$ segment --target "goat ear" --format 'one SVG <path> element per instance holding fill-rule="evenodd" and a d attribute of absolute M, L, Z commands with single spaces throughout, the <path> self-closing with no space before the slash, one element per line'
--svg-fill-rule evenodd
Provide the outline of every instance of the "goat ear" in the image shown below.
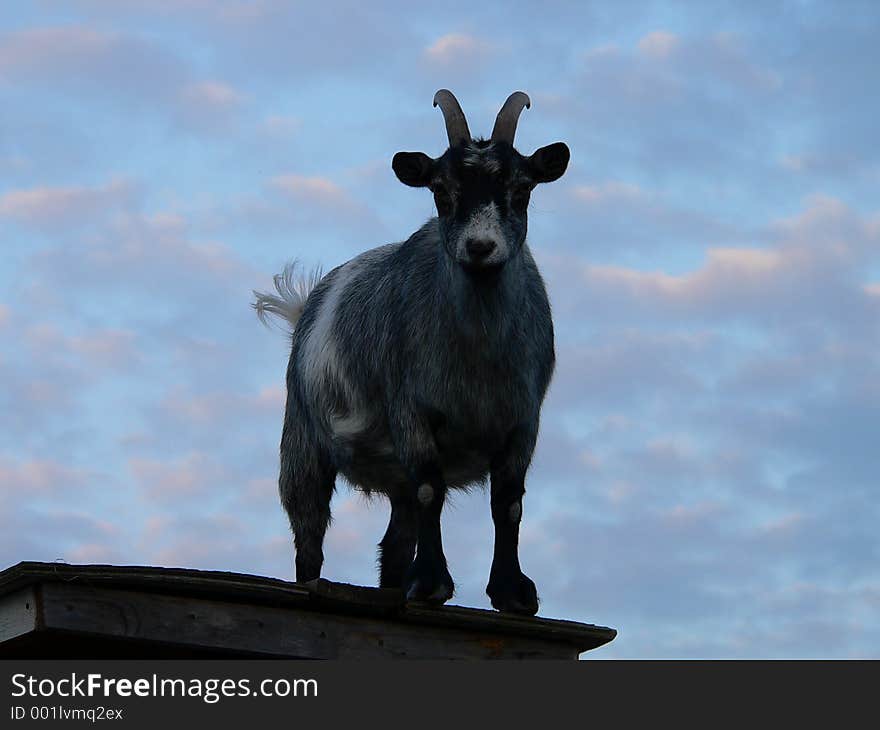
<path fill-rule="evenodd" d="M 536 182 L 543 183 L 555 181 L 563 175 L 567 168 L 570 157 L 569 147 L 564 143 L 558 142 L 538 149 L 529 159 L 531 165 L 533 178 Z"/>
<path fill-rule="evenodd" d="M 433 160 L 426 154 L 419 152 L 397 152 L 392 161 L 392 167 L 399 180 L 408 186 L 417 187 L 425 187 L 430 183 L 433 167 Z"/>

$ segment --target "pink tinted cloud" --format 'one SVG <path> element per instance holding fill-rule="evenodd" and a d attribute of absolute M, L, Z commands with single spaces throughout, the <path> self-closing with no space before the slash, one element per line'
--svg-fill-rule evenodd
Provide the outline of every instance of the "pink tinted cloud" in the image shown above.
<path fill-rule="evenodd" d="M 145 36 L 100 30 L 93 26 L 67 25 L 31 28 L 8 33 L 0 37 L 0 83 L 25 81 L 42 83 L 62 94 L 98 94 L 108 100 L 155 104 L 173 99 L 173 92 L 188 80 L 189 71 L 179 58 L 152 39 Z"/>
<path fill-rule="evenodd" d="M 298 131 L 302 126 L 302 118 L 288 115 L 274 114 L 269 114 L 263 121 L 261 126 L 264 131 L 270 135 L 281 137 L 289 137 Z"/>
<path fill-rule="evenodd" d="M 228 513 L 213 513 L 204 515 L 185 514 L 153 521 L 147 524 L 139 542 L 140 560 L 152 564 L 238 571 L 268 575 L 285 573 L 292 564 L 292 541 L 282 521 L 262 525 L 257 529 L 247 521 Z"/>
<path fill-rule="evenodd" d="M 46 495 L 62 493 L 72 487 L 80 487 L 86 485 L 93 474 L 88 470 L 61 463 L 51 459 L 31 459 L 20 461 L 0 456 L 0 490 L 11 495 L 26 495 L 31 498 L 37 493 Z"/>
<path fill-rule="evenodd" d="M 243 414 L 276 414 L 282 412 L 286 395 L 284 389 L 276 386 L 267 386 L 254 393 L 215 392 L 193 395 L 188 395 L 175 392 L 168 394 L 159 405 L 161 409 L 176 419 L 188 421 L 195 424 L 212 424 L 229 421 L 233 422 Z"/>
<path fill-rule="evenodd" d="M 100 187 L 42 187 L 8 191 L 0 197 L 0 218 L 5 218 L 28 224 L 38 228 L 55 229 L 100 218 L 116 212 L 120 208 L 131 204 L 134 198 L 134 188 L 129 182 L 117 180 Z"/>
<path fill-rule="evenodd" d="M 65 552 L 64 556 L 65 560 L 72 563 L 95 564 L 110 564 L 120 562 L 120 553 L 116 547 L 104 543 L 90 542 L 85 542 L 80 544 Z"/>
<path fill-rule="evenodd" d="M 780 87 L 781 79 L 773 70 L 756 64 L 743 38 L 734 33 L 724 32 L 694 36 L 684 36 L 664 30 L 656 30 L 643 35 L 636 43 L 637 53 L 645 63 L 662 64 L 664 68 L 674 70 L 683 80 L 698 74 L 707 74 L 712 80 L 728 85 L 767 91 Z"/>
<path fill-rule="evenodd" d="M 50 73 L 60 67 L 97 65 L 105 61 L 119 43 L 119 35 L 106 33 L 89 27 L 56 27 L 34 28 L 5 34 L 0 43 L 0 79 L 37 73 Z"/>
<path fill-rule="evenodd" d="M 44 84 L 60 94 L 81 95 L 100 95 L 102 100 L 142 105 L 146 110 L 168 116 L 198 129 L 209 129 L 229 121 L 233 112 L 241 105 L 244 96 L 226 82 L 213 78 L 199 79 L 195 70 L 178 54 L 154 36 L 144 34 L 103 30 L 95 24 L 31 28 L 0 35 L 0 83 L 23 81 Z"/>
<path fill-rule="evenodd" d="M 443 66 L 465 66 L 485 58 L 492 53 L 492 46 L 489 42 L 466 33 L 455 32 L 441 36 L 425 49 L 424 56 L 429 62 Z"/>
<path fill-rule="evenodd" d="M 115 329 L 105 329 L 89 330 L 77 335 L 67 335 L 57 324 L 50 322 L 37 322 L 28 326 L 23 333 L 23 339 L 27 344 L 32 355 L 39 360 L 62 358 L 70 359 L 83 365 L 89 370 L 109 368 L 115 369 L 129 367 L 138 361 L 135 333 L 129 330 Z"/>
<path fill-rule="evenodd" d="M 639 52 L 649 57 L 659 59 L 667 58 L 673 54 L 680 45 L 681 41 L 678 35 L 667 31 L 659 30 L 648 33 L 638 40 L 637 45 Z"/>
<path fill-rule="evenodd" d="M 677 504 L 670 508 L 663 510 L 660 517 L 661 523 L 674 530 L 687 529 L 708 522 L 714 524 L 724 509 L 721 503 L 710 501 L 702 501 L 695 504 Z"/>
<path fill-rule="evenodd" d="M 749 290 L 765 290 L 777 283 L 779 279 L 795 275 L 804 264 L 809 265 L 809 261 L 798 262 L 798 252 L 791 252 L 787 255 L 779 251 L 755 249 L 718 248 L 707 251 L 705 264 L 701 269 L 682 275 L 640 271 L 618 266 L 589 266 L 586 272 L 586 279 L 592 285 L 626 292 L 639 299 L 655 300 L 673 304 L 698 304 L 710 300 L 727 299 L 736 300 Z"/>
<path fill-rule="evenodd" d="M 579 201 L 592 205 L 605 205 L 622 201 L 638 201 L 645 197 L 644 191 L 637 185 L 619 181 L 606 181 L 598 184 L 578 186 L 574 188 L 574 195 Z"/>
<path fill-rule="evenodd" d="M 202 452 L 191 452 L 185 456 L 169 460 L 135 457 L 128 459 L 128 469 L 137 484 L 148 497 L 163 500 L 171 500 L 202 495 L 225 476 L 223 465 L 210 455 Z"/>
<path fill-rule="evenodd" d="M 293 213 L 307 225 L 324 226 L 326 225 L 352 227 L 364 234 L 365 229 L 375 229 L 381 225 L 374 212 L 350 195 L 348 191 L 329 178 L 320 176 L 309 176 L 291 173 L 274 176 L 269 182 L 271 187 L 284 198 L 282 210 L 287 214 Z M 265 211 L 272 215 L 272 209 Z"/>
<path fill-rule="evenodd" d="M 243 100 L 242 95 L 227 83 L 214 80 L 210 80 L 188 84 L 182 88 L 181 93 L 185 103 L 215 111 L 233 108 L 239 105 Z"/>
<path fill-rule="evenodd" d="M 329 209 L 341 205 L 347 207 L 354 206 L 354 202 L 345 190 L 328 178 L 313 176 L 305 176 L 291 173 L 277 176 L 271 179 L 272 186 L 291 198 L 300 201 L 318 205 Z"/>
<path fill-rule="evenodd" d="M 107 329 L 92 332 L 88 332 L 82 335 L 71 337 L 69 341 L 72 351 L 80 355 L 87 363 L 97 366 L 125 367 L 131 365 L 137 358 L 135 333 L 127 330 L 113 329 Z"/>
<path fill-rule="evenodd" d="M 247 264 L 225 243 L 213 240 L 195 240 L 191 237 L 187 219 L 176 213 L 142 214 L 138 212 L 128 212 L 105 221 L 96 234 L 81 241 L 75 250 L 68 246 L 58 246 L 41 251 L 33 257 L 40 271 L 39 283 L 42 287 L 47 281 L 68 286 L 72 280 L 80 286 L 108 289 L 123 286 L 126 292 L 145 291 L 155 298 L 158 284 L 167 296 L 177 297 L 184 294 L 191 299 L 197 291 L 205 296 L 211 291 L 216 298 L 217 287 L 228 286 L 240 290 L 243 282 L 258 280 L 259 273 Z"/>
<path fill-rule="evenodd" d="M 184 124 L 202 129 L 218 128 L 232 121 L 234 115 L 244 104 L 244 96 L 229 84 L 218 80 L 203 80 L 182 85 L 177 95 L 178 112 L 181 120 Z"/>
<path fill-rule="evenodd" d="M 767 313 L 777 316 L 837 316 L 844 306 L 865 306 L 871 293 L 859 279 L 864 277 L 867 263 L 877 259 L 879 237 L 869 218 L 862 217 L 834 198 L 821 197 L 809 200 L 806 208 L 794 217 L 778 221 L 763 231 L 770 244 L 762 247 L 731 246 L 707 248 L 702 266 L 684 273 L 640 270 L 618 265 L 589 264 L 575 257 L 546 257 L 548 273 L 560 276 L 566 283 L 557 288 L 565 297 L 579 291 L 595 304 L 602 301 L 605 306 L 649 308 L 652 313 L 755 317 Z M 606 189 L 586 190 L 587 198 L 598 199 L 610 192 Z M 828 291 L 836 291 L 832 307 L 827 305 Z"/>

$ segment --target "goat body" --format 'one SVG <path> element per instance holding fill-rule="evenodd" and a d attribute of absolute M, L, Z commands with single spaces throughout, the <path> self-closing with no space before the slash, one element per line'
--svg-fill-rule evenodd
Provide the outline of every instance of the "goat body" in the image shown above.
<path fill-rule="evenodd" d="M 537 436 L 541 405 L 554 367 L 553 326 L 545 287 L 525 240 L 525 207 L 515 197 L 535 184 L 559 177 L 569 161 L 567 149 L 558 175 L 538 153 L 526 159 L 512 148 L 512 139 L 475 140 L 454 138 L 446 107 L 451 149 L 435 161 L 419 153 L 398 153 L 394 170 L 405 184 L 432 188 L 440 212 L 406 241 L 371 249 L 297 291 L 290 283 L 290 271 L 275 281 L 280 296 L 257 294 L 257 311 L 281 314 L 292 326 L 292 348 L 287 374 L 288 397 L 281 443 L 280 491 L 295 537 L 297 581 L 318 578 L 323 560 L 322 543 L 330 517 L 330 500 L 338 474 L 364 492 L 385 494 L 393 507 L 388 529 L 380 545 L 380 585 L 405 588 L 408 597 L 444 602 L 455 590 L 442 551 L 440 516 L 447 488 L 464 488 L 491 479 L 496 545 L 488 592 L 496 608 L 524 613 L 537 612 L 536 587 L 519 569 L 517 545 L 524 481 Z"/>

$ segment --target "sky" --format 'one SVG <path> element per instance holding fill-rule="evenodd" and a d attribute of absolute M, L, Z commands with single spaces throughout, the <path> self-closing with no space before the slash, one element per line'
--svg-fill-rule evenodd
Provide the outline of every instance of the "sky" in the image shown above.
<path fill-rule="evenodd" d="M 542 615 L 616 627 L 619 638 L 585 658 L 836 658 L 880 656 L 880 145 L 880 7 L 875 3 L 752 2 L 390 3 L 209 0 L 38 0 L 4 3 L 0 24 L 0 568 L 25 560 L 157 565 L 240 571 L 293 580 L 293 548 L 276 485 L 289 341 L 258 322 L 249 302 L 290 259 L 327 270 L 372 247 L 405 239 L 434 213 L 430 193 L 401 186 L 391 171 L 390 158 L 401 149 L 440 155 L 447 145 L 442 116 L 430 103 L 438 88 L 454 90 L 475 134 L 488 135 L 500 104 L 515 89 L 531 95 L 516 136 L 521 153 L 564 140 L 573 152 L 567 175 L 531 196 L 529 242 L 547 284 L 555 320 L 557 361 L 524 503 L 520 562 L 539 587 Z M 324 578 L 370 585 L 389 508 L 339 483 L 325 546 Z M 443 513 L 444 543 L 457 590 L 453 603 L 484 608 L 493 537 L 487 493 L 456 494 Z"/>

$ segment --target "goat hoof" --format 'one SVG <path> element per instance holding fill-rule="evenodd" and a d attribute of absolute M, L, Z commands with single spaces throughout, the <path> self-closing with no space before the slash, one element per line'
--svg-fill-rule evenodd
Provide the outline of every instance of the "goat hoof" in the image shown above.
<path fill-rule="evenodd" d="M 539 604 L 537 592 L 534 582 L 525 575 L 520 573 L 502 577 L 493 575 L 490 579 L 486 592 L 490 599 L 493 607 L 500 611 L 532 616 L 537 613 Z"/>
<path fill-rule="evenodd" d="M 405 585 L 406 593 L 406 600 L 416 600 L 439 604 L 444 603 L 450 599 L 454 592 L 454 583 L 445 565 L 439 565 L 431 564 L 426 561 L 422 563 L 417 559 L 412 565 Z"/>

